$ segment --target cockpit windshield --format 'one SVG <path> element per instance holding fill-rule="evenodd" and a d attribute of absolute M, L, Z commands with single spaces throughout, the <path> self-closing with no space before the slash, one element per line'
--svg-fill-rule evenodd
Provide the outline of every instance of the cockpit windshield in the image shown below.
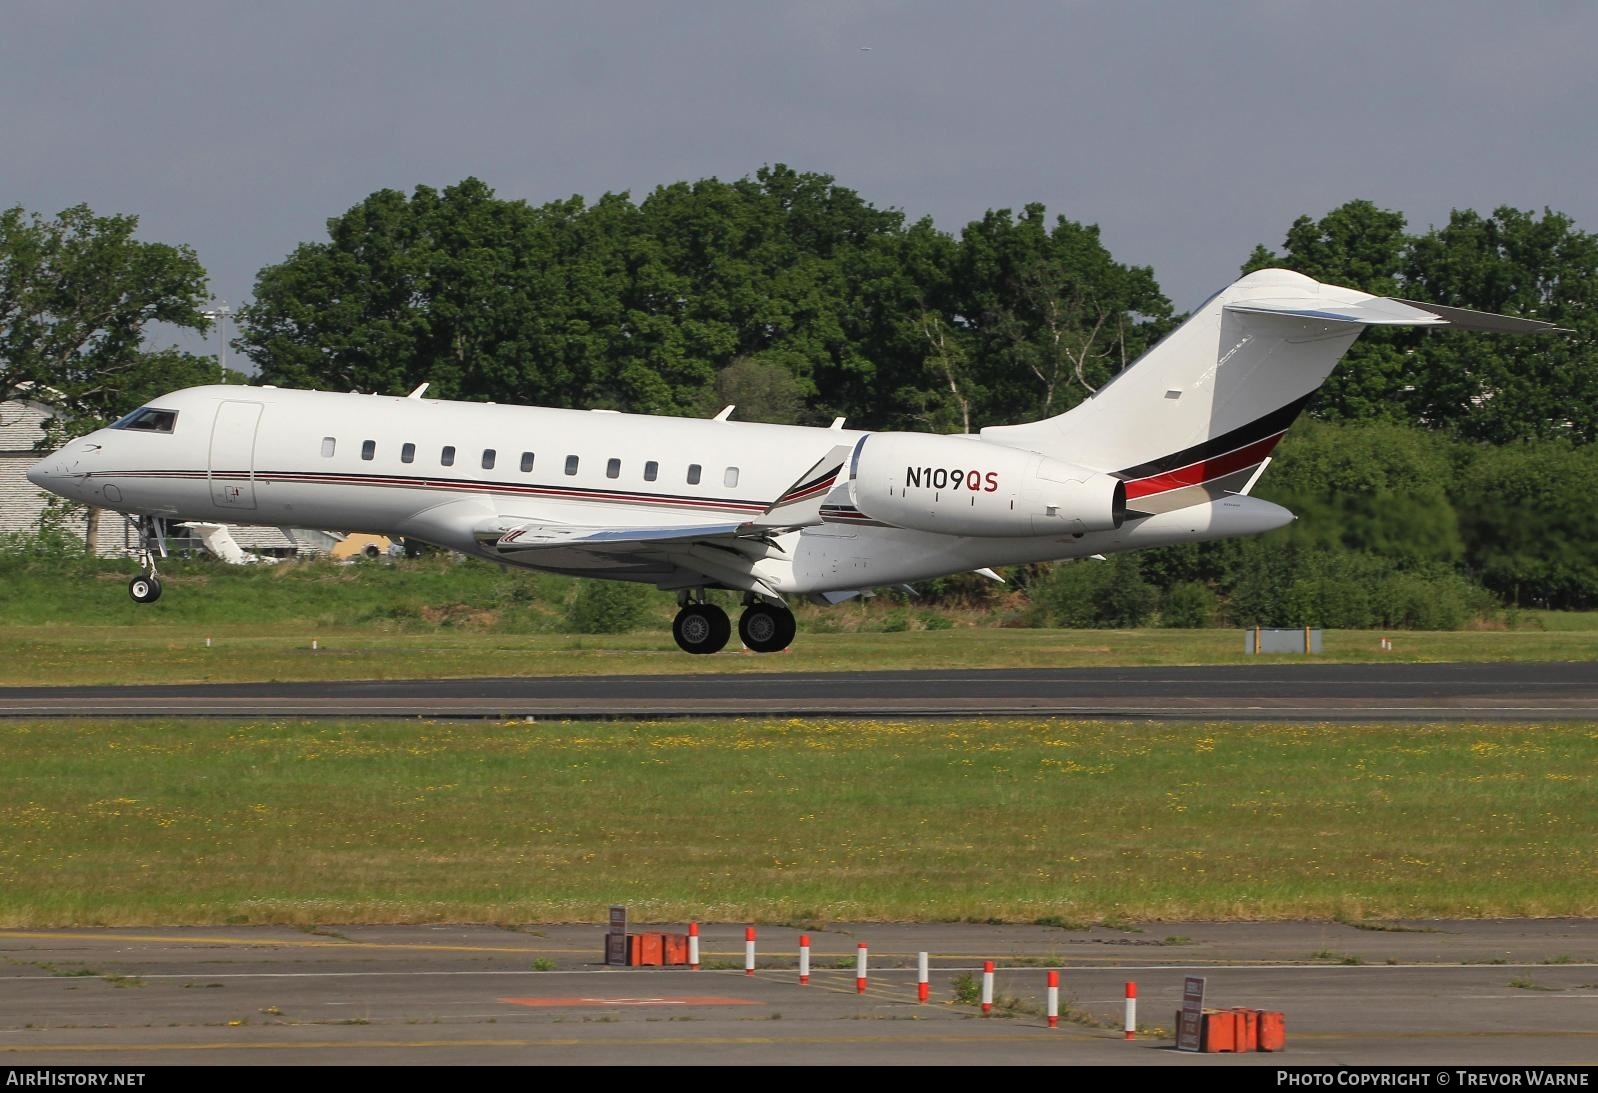
<path fill-rule="evenodd" d="M 116 429 L 165 433 L 173 433 L 178 412 L 150 407 L 143 407 L 128 414 L 114 423 L 109 427 Z"/>

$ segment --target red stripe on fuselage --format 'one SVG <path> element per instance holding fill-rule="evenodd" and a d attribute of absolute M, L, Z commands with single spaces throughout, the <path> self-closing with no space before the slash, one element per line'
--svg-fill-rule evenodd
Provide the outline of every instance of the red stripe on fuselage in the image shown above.
<path fill-rule="evenodd" d="M 1259 463 L 1269 455 L 1284 434 L 1285 430 L 1252 444 L 1160 474 L 1126 483 L 1126 495 L 1128 500 L 1206 483 Z"/>

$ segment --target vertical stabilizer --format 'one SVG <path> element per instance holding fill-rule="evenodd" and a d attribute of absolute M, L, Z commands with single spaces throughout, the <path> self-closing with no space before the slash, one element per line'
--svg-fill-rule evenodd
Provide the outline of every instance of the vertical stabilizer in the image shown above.
<path fill-rule="evenodd" d="M 1039 452 L 1059 460 L 1103 470 L 1126 480 L 1129 507 L 1142 512 L 1166 511 L 1243 490 L 1289 426 L 1367 325 L 1445 325 L 1440 316 L 1403 303 L 1321 283 L 1292 271 L 1272 269 L 1249 274 L 1215 296 L 1181 326 L 1093 396 L 1066 413 L 1042 422 L 982 429 L 982 439 Z"/>

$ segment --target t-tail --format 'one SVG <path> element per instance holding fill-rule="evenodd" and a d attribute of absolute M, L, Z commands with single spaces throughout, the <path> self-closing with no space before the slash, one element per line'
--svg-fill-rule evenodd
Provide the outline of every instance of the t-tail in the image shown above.
<path fill-rule="evenodd" d="M 1322 283 L 1288 270 L 1269 269 L 1248 274 L 1215 296 L 1181 326 L 1093 396 L 1064 414 L 1039 422 L 982 429 L 982 440 L 1040 453 L 1048 458 L 1101 470 L 1124 482 L 1128 515 L 1161 513 L 1249 491 L 1282 436 L 1362 331 L 1368 326 L 1445 326 L 1522 333 L 1558 330 L 1550 323 L 1382 297 Z"/>

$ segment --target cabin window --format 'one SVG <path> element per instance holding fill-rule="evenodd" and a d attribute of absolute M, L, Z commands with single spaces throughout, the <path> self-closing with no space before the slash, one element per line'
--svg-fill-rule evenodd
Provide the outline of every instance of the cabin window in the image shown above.
<path fill-rule="evenodd" d="M 565 463 L 565 474 L 569 476 L 577 475 L 579 463 L 579 457 L 576 455 L 567 455 Z"/>
<path fill-rule="evenodd" d="M 656 481 L 658 474 L 658 462 L 654 461 L 647 461 L 644 466 L 643 475 L 644 480 L 651 482 Z"/>
<path fill-rule="evenodd" d="M 699 484 L 701 477 L 701 466 L 697 464 L 692 464 L 688 466 L 686 479 L 688 484 L 695 485 Z"/>
<path fill-rule="evenodd" d="M 363 441 L 361 452 L 361 456 L 362 460 L 369 461 L 374 459 L 376 445 L 375 440 L 367 440 Z"/>
<path fill-rule="evenodd" d="M 401 462 L 408 464 L 414 462 L 416 447 L 414 443 L 408 442 L 402 445 L 401 454 Z"/>
<path fill-rule="evenodd" d="M 739 467 L 727 467 L 724 474 L 724 485 L 729 488 L 737 486 L 739 478 Z"/>
<path fill-rule="evenodd" d="M 455 450 L 454 446 L 444 446 L 441 451 L 440 460 L 441 464 L 447 467 L 453 465 L 455 458 Z"/>
<path fill-rule="evenodd" d="M 143 407 L 126 415 L 112 424 L 111 428 L 127 430 L 166 433 L 173 433 L 177 412 L 149 407 Z"/>
<path fill-rule="evenodd" d="M 333 437 L 323 437 L 321 444 L 321 453 L 323 457 L 331 457 L 335 454 L 336 446 L 336 439 Z"/>
<path fill-rule="evenodd" d="M 521 452 L 520 467 L 521 472 L 527 473 L 532 471 L 534 464 L 534 453 L 530 452 Z"/>
<path fill-rule="evenodd" d="M 488 470 L 494 468 L 496 460 L 496 450 L 492 449 L 484 449 L 482 456 L 481 465 L 483 469 Z"/>
<path fill-rule="evenodd" d="M 606 470 L 606 478 L 615 479 L 619 477 L 621 468 L 621 461 L 615 457 L 608 460 Z"/>

